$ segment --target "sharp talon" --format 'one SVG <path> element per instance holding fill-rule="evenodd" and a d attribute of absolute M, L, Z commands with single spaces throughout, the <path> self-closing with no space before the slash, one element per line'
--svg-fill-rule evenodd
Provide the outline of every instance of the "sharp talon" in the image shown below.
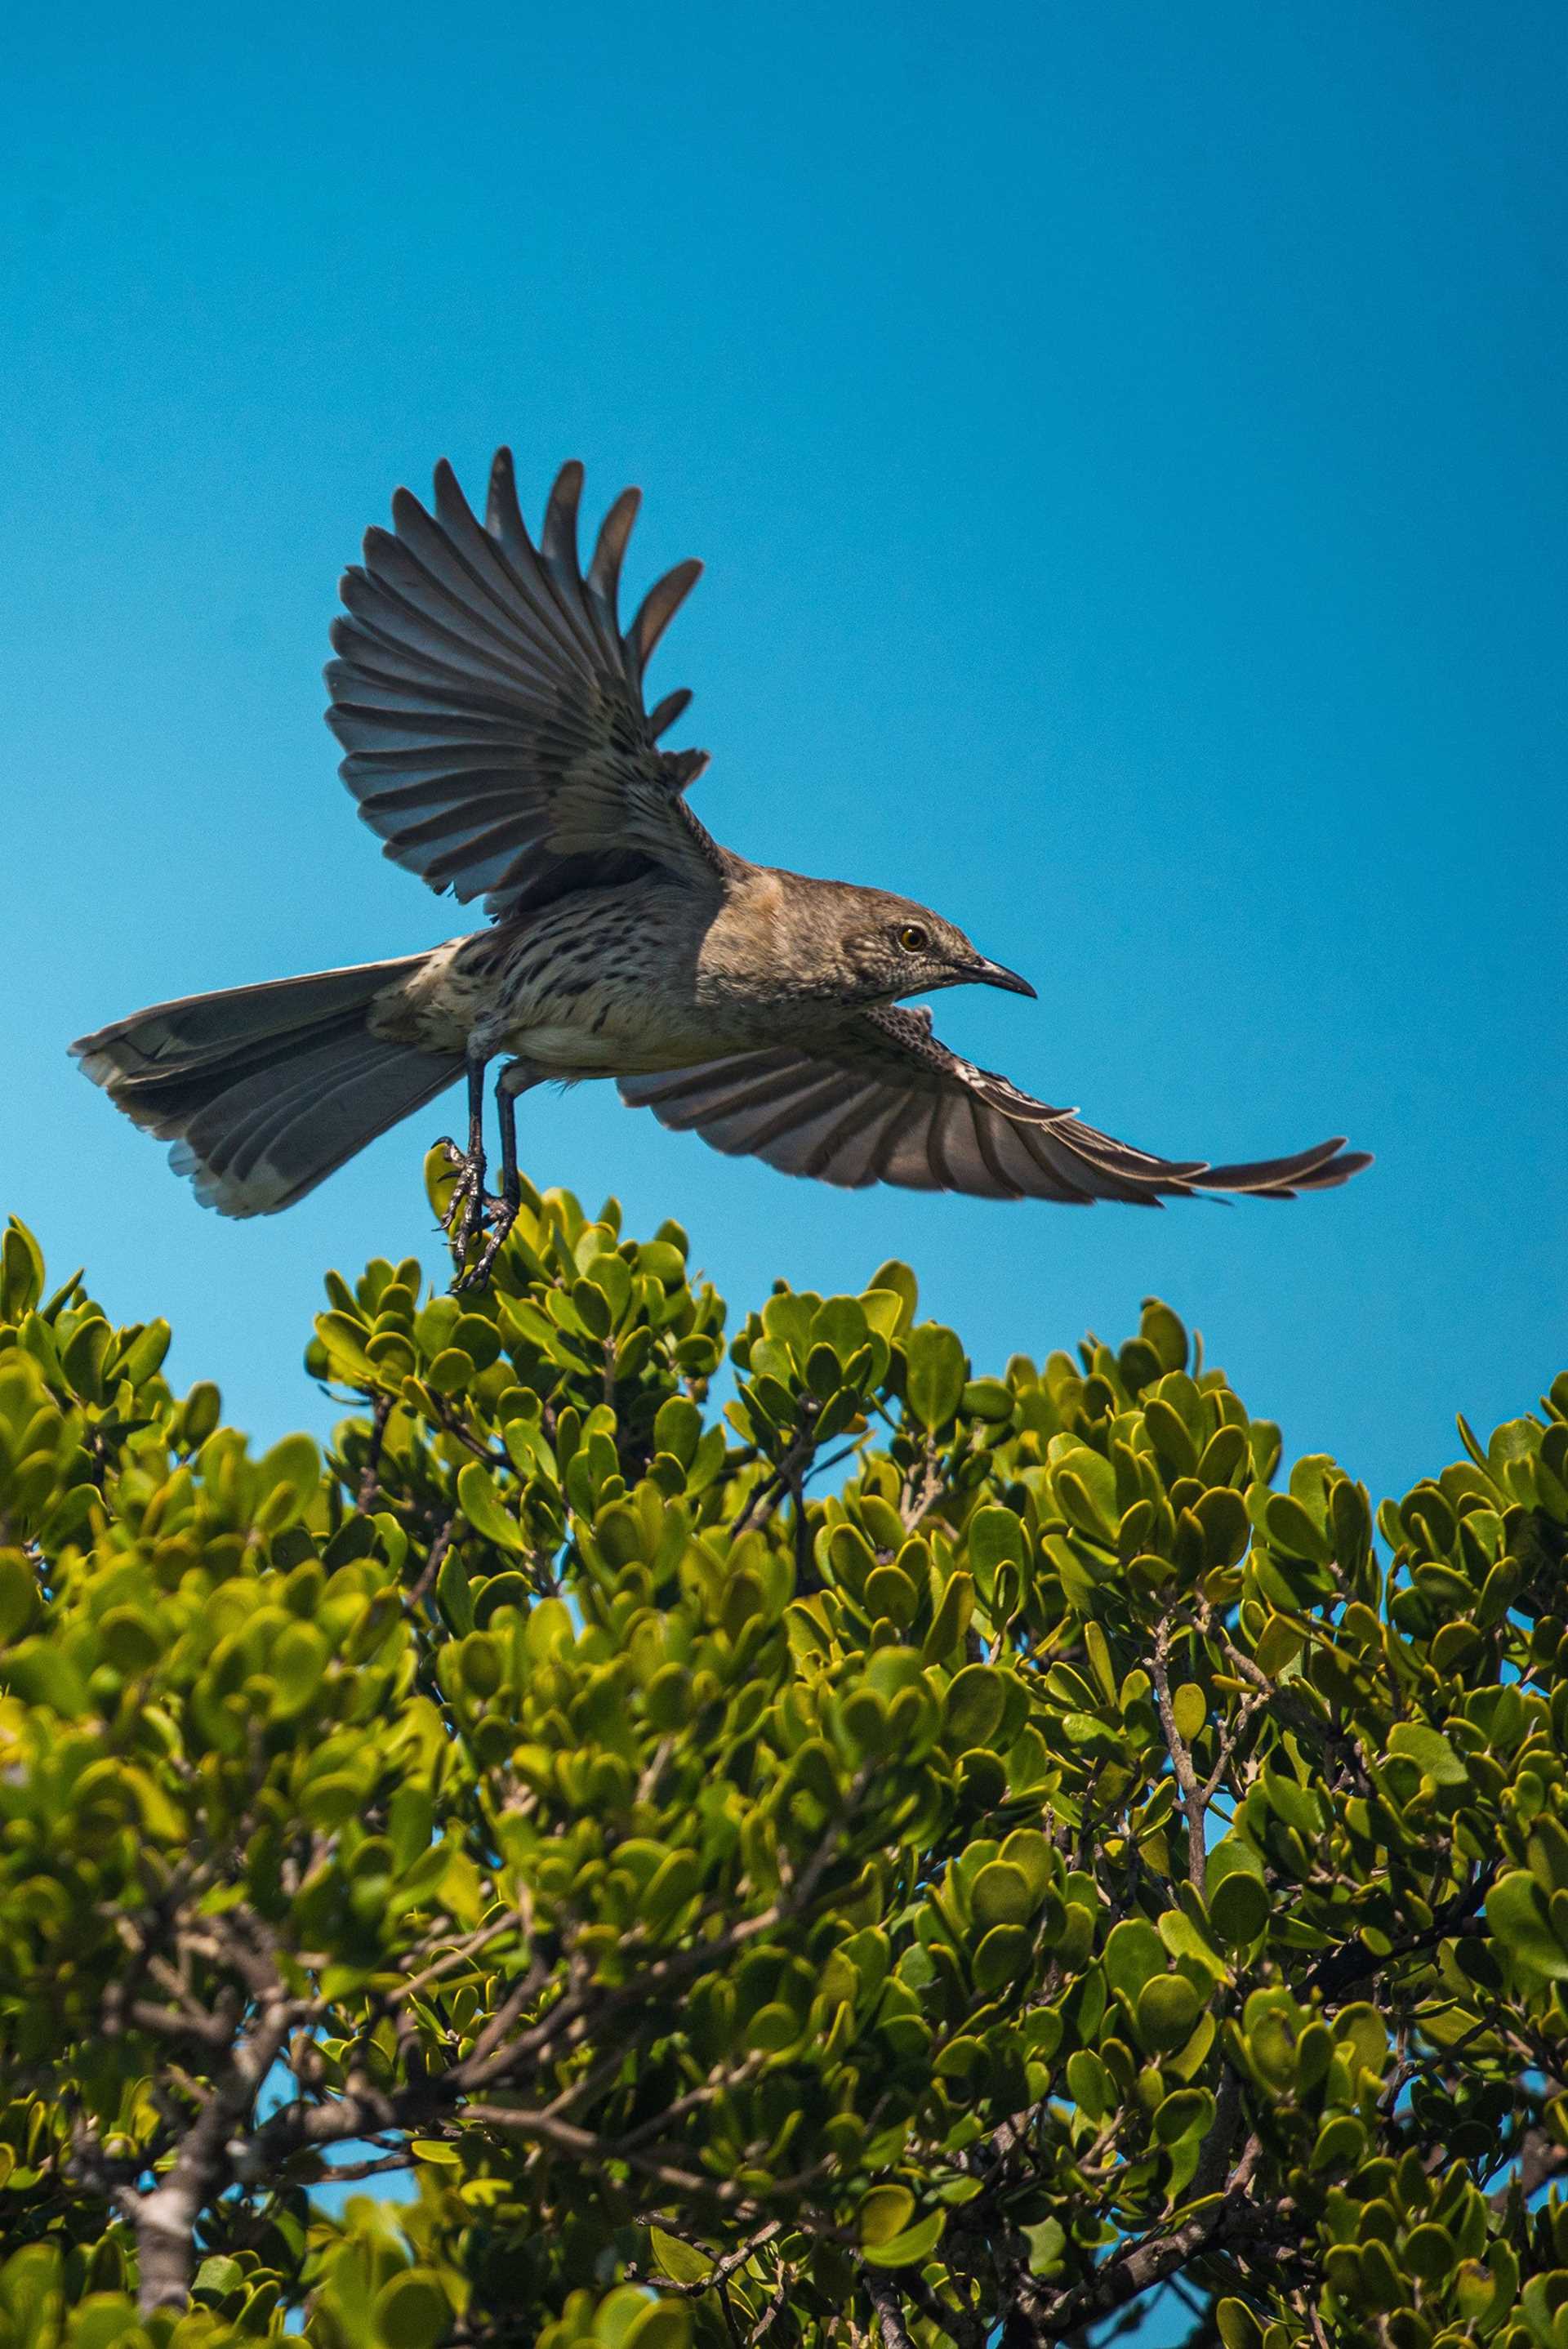
<path fill-rule="evenodd" d="M 491 1223 L 484 1248 L 476 1263 L 459 1275 L 454 1285 L 454 1292 L 484 1287 L 494 1263 L 517 1219 L 519 1208 L 503 1199 L 491 1197 L 484 1203 Z"/>
<path fill-rule="evenodd" d="M 441 1145 L 446 1151 L 449 1160 L 459 1171 L 441 1219 L 459 1268 L 486 1230 L 487 1214 L 493 1202 L 483 1187 L 486 1164 L 483 1150 L 471 1153 L 461 1152 L 449 1138 L 443 1136 Z"/>

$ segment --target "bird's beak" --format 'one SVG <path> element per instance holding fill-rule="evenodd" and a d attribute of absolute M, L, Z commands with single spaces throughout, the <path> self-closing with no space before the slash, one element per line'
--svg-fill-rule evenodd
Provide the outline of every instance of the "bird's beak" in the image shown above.
<path fill-rule="evenodd" d="M 979 959 L 964 970 L 963 977 L 972 982 L 987 984 L 999 988 L 1037 999 L 1037 991 L 1031 983 L 1016 972 L 994 961 Z"/>

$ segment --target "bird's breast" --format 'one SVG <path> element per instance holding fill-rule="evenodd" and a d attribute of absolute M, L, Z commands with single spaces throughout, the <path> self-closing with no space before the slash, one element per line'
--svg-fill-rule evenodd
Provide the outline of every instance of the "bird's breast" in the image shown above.
<path fill-rule="evenodd" d="M 393 1015 L 397 1030 L 428 1048 L 514 1055 L 550 1075 L 576 1076 L 648 1073 L 691 1065 L 769 1040 L 761 1006 L 713 981 L 703 962 L 704 925 L 680 893 L 625 889 L 582 894 L 514 926 L 482 932 L 437 949 L 399 993 Z"/>

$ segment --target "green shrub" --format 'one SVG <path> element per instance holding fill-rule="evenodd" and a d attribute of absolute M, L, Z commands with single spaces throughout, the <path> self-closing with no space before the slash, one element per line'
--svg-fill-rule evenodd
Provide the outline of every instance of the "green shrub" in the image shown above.
<path fill-rule="evenodd" d="M 1568 2349 L 1568 2209 L 1549 2183 L 1568 2158 L 1568 1384 L 1374 1519 L 1366 1491 L 1323 1455 L 1278 1475 L 1280 1445 L 1159 1302 L 1132 1339 L 975 1377 L 955 1334 L 920 1319 L 913 1275 L 890 1263 L 853 1299 L 777 1292 L 728 1335 L 734 1400 L 715 1409 L 726 1316 L 673 1224 L 641 1244 L 555 1193 L 533 1197 L 483 1293 L 425 1297 L 416 1260 L 334 1276 L 306 1364 L 350 1402 L 325 1461 L 302 1434 L 254 1456 L 207 1383 L 176 1397 L 161 1377 L 167 1326 L 115 1330 L 75 1278 L 50 1298 L 36 1243 L 14 1222 L 0 1254 L 0 2349 L 229 2341 L 299 2327 L 322 2349 L 432 2349 L 442 2341 L 631 2349 L 818 2344 L 1055 2342 L 1177 2274 L 1212 2305 L 1226 2347 Z"/>

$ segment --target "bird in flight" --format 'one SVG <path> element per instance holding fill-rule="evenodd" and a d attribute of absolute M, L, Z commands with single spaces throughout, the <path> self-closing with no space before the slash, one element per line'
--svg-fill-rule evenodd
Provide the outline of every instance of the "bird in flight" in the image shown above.
<path fill-rule="evenodd" d="M 488 926 L 422 954 L 161 1003 L 105 1027 L 70 1047 L 86 1071 L 138 1125 L 173 1143 L 171 1162 L 208 1206 L 239 1218 L 286 1208 L 383 1132 L 466 1076 L 469 1126 L 448 1215 L 467 1280 L 482 1280 L 519 1207 L 515 1101 L 542 1080 L 613 1077 L 625 1102 L 725 1151 L 842 1186 L 890 1184 L 999 1198 L 1148 1205 L 1202 1191 L 1282 1198 L 1337 1185 L 1369 1162 L 1336 1138 L 1271 1161 L 1227 1164 L 1160 1158 L 1117 1141 L 946 1048 L 908 998 L 973 981 L 1033 997 L 1028 981 L 985 957 L 942 915 L 883 889 L 814 878 L 748 862 L 716 843 L 686 801 L 707 754 L 658 747 L 691 698 L 682 689 L 645 707 L 646 664 L 702 566 L 685 561 L 653 585 L 626 628 L 617 615 L 618 580 L 640 493 L 628 488 L 608 510 L 585 573 L 577 548 L 582 466 L 565 465 L 552 490 L 537 544 L 522 521 L 509 450 L 495 456 L 482 526 L 443 460 L 429 512 L 404 489 L 343 580 L 327 679 L 343 777 L 389 857 L 463 902 L 483 897 Z M 486 1191 L 483 1087 L 496 1061 L 500 1191 Z"/>

